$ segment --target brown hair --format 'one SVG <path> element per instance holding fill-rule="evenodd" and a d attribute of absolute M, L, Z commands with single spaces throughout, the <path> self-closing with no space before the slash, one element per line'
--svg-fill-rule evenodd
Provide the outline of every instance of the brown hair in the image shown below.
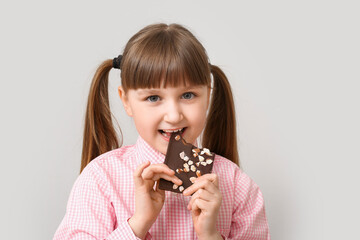
<path fill-rule="evenodd" d="M 142 29 L 131 38 L 125 47 L 121 63 L 121 84 L 124 90 L 142 88 L 154 88 L 170 86 L 177 86 L 182 84 L 211 86 L 211 73 L 213 77 L 213 88 L 210 107 L 202 140 L 202 145 L 238 164 L 239 160 L 237 148 L 235 113 L 233 98 L 230 85 L 224 73 L 219 67 L 209 64 L 208 56 L 205 49 L 192 33 L 182 26 L 177 24 L 153 24 Z M 119 139 L 112 123 L 112 115 L 110 111 L 108 93 L 108 78 L 109 72 L 112 68 L 112 60 L 106 60 L 98 68 L 93 78 L 88 99 L 85 122 L 81 168 L 80 173 L 91 160 L 101 154 L 121 146 L 121 131 Z"/>

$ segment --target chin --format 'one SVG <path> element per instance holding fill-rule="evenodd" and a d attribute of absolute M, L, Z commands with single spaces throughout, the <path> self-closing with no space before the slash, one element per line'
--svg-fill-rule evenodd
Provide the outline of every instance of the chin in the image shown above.
<path fill-rule="evenodd" d="M 152 147 L 155 149 L 155 150 L 165 155 L 166 155 L 168 146 L 168 142 L 164 143 L 163 143 L 159 145 L 159 144 Z"/>

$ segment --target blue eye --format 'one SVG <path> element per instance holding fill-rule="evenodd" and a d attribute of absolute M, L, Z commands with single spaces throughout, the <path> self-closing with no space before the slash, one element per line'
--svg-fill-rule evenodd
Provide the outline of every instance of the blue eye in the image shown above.
<path fill-rule="evenodd" d="M 187 100 L 194 98 L 195 96 L 195 94 L 190 92 L 186 92 L 188 93 L 184 93 L 182 96 L 183 99 L 189 99 Z"/>
<path fill-rule="evenodd" d="M 150 102 L 156 102 L 161 99 L 160 98 L 160 97 L 156 95 L 151 96 L 147 97 L 147 99 L 146 100 Z"/>

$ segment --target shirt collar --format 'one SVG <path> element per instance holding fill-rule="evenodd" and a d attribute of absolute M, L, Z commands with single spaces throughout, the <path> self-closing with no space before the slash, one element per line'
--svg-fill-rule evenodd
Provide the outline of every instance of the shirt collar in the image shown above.
<path fill-rule="evenodd" d="M 165 157 L 166 156 L 153 148 L 143 139 L 139 136 L 135 146 L 136 151 L 137 159 L 139 162 L 140 163 L 147 161 L 149 161 L 153 164 L 164 163 Z"/>

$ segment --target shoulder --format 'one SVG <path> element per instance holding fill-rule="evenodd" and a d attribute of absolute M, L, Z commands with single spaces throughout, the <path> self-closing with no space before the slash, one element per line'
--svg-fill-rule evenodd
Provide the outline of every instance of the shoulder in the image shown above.
<path fill-rule="evenodd" d="M 233 162 L 226 158 L 216 154 L 215 156 L 213 168 L 213 172 L 217 174 L 220 178 L 224 178 L 233 180 L 239 175 L 243 174 L 243 173 L 239 166 Z"/>
<path fill-rule="evenodd" d="M 239 170 L 241 171 L 238 165 L 235 164 L 235 163 L 228 159 L 220 155 L 216 154 L 215 155 L 214 164 L 214 168 L 216 168 L 220 170 Z"/>
<path fill-rule="evenodd" d="M 111 186 L 116 186 L 121 180 L 129 177 L 132 171 L 123 170 L 132 166 L 130 166 L 133 162 L 131 158 L 134 154 L 134 146 L 125 146 L 120 148 L 112 150 L 101 155 L 92 160 L 83 170 L 76 180 L 71 191 L 73 196 L 84 194 L 84 192 L 90 193 L 94 193 L 100 191 L 105 195 L 109 195 L 109 191 L 111 188 Z"/>
<path fill-rule="evenodd" d="M 213 172 L 217 174 L 219 176 L 220 180 L 221 181 L 226 182 L 224 183 L 231 186 L 235 189 L 238 190 L 242 189 L 242 191 L 248 191 L 251 189 L 257 189 L 258 187 L 254 181 L 236 164 L 228 159 L 219 155 L 216 155 L 213 167 Z"/>
<path fill-rule="evenodd" d="M 97 179 L 107 179 L 115 177 L 124 174 L 124 169 L 133 168 L 132 164 L 135 164 L 135 152 L 134 145 L 129 146 L 124 146 L 120 148 L 112 150 L 100 155 L 91 161 L 83 170 L 80 176 L 84 175 L 83 178 L 87 178 L 89 177 Z"/>
<path fill-rule="evenodd" d="M 86 167 L 93 168 L 101 167 L 102 168 L 110 168 L 119 164 L 128 163 L 132 161 L 128 161 L 126 160 L 130 158 L 130 159 L 135 157 L 134 154 L 135 150 L 134 145 L 129 145 L 131 146 L 125 146 L 107 152 L 100 155 L 91 161 Z"/>
<path fill-rule="evenodd" d="M 238 165 L 227 159 L 221 156 L 216 155 L 213 168 L 213 172 L 218 175 L 220 183 L 220 187 L 225 194 L 230 196 L 233 198 L 235 205 L 240 206 L 247 206 L 253 204 L 260 206 L 263 206 L 263 197 L 260 189 L 253 179 L 240 169 Z"/>

